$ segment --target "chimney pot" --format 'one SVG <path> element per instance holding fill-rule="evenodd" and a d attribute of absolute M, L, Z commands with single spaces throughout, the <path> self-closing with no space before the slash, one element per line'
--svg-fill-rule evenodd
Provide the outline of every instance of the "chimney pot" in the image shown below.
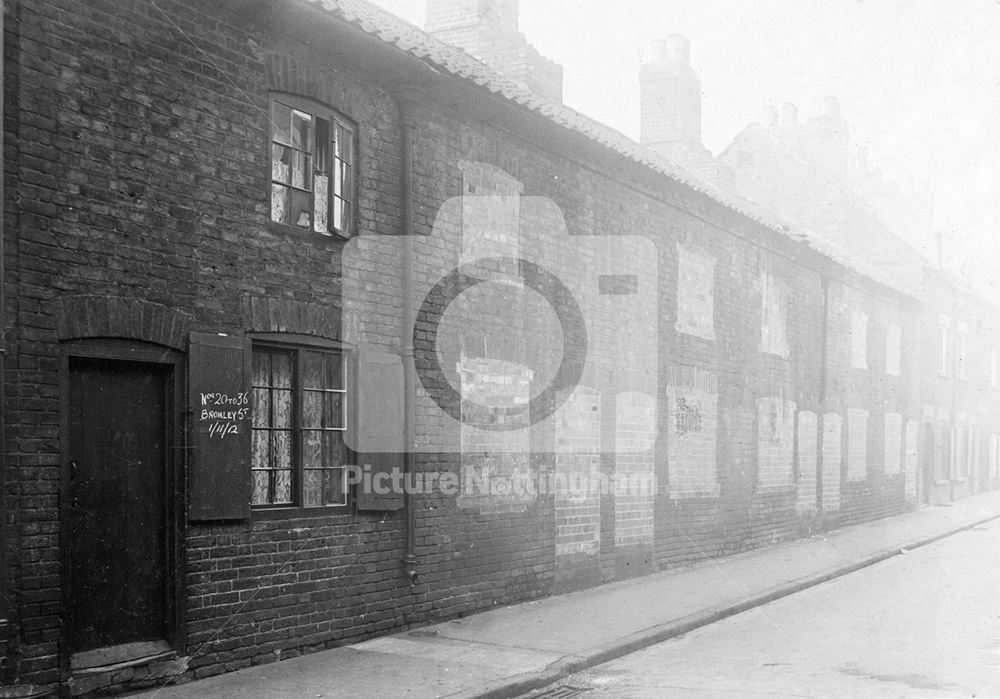
<path fill-rule="evenodd" d="M 690 65 L 690 41 L 686 37 L 676 34 L 668 36 L 665 40 L 666 58 L 669 62 L 677 62 L 686 65 Z"/>
<path fill-rule="evenodd" d="M 826 114 L 827 116 L 836 118 L 840 116 L 840 108 L 839 99 L 835 96 L 829 96 L 825 98 L 826 110 Z"/>
<path fill-rule="evenodd" d="M 762 123 L 767 129 L 772 130 L 778 125 L 778 111 L 774 106 L 768 105 L 763 108 L 763 114 Z"/>
<path fill-rule="evenodd" d="M 652 40 L 649 45 L 649 54 L 646 62 L 655 64 L 678 63 L 689 66 L 690 60 L 690 40 L 681 35 L 673 34 L 666 37 Z"/>

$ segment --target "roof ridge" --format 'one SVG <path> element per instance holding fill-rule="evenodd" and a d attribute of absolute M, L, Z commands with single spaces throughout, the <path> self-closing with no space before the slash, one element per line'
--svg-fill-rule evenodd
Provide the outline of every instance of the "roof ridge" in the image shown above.
<path fill-rule="evenodd" d="M 790 232 L 793 227 L 775 214 L 739 196 L 722 191 L 667 159 L 652 152 L 619 131 L 561 103 L 549 101 L 531 92 L 525 87 L 496 71 L 470 54 L 443 41 L 388 11 L 365 0 L 298 0 L 315 6 L 352 24 L 383 41 L 462 79 L 468 80 L 506 99 L 544 116 L 559 125 L 602 145 L 635 162 L 668 177 L 698 193 L 707 196 L 720 205 L 762 225 L 783 237 L 799 241 L 803 239 Z M 887 276 L 866 271 L 868 264 L 850 252 L 834 255 L 809 244 L 817 253 L 886 287 L 910 296 L 914 293 Z"/>

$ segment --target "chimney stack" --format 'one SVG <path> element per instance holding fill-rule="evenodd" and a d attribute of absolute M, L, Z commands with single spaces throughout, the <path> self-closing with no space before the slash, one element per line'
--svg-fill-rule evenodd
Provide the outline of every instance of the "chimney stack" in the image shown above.
<path fill-rule="evenodd" d="M 541 55 L 526 39 L 518 29 L 519 0 L 426 0 L 427 19 L 425 28 L 428 33 L 467 52 L 503 75 L 519 83 L 531 92 L 555 102 L 562 102 L 563 67 Z"/>
<path fill-rule="evenodd" d="M 655 148 L 680 144 L 692 149 L 701 149 L 701 91 L 700 80 L 690 66 L 690 42 L 686 37 L 675 34 L 652 42 L 648 53 L 640 69 L 641 108 L 640 141 L 643 145 Z"/>

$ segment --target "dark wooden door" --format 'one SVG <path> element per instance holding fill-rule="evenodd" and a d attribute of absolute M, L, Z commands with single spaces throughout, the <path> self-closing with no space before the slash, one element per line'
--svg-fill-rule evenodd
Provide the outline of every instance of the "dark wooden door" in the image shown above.
<path fill-rule="evenodd" d="M 70 520 L 71 524 L 69 638 L 73 652 L 165 637 L 166 601 L 166 444 L 168 367 L 144 363 L 96 359 L 72 359 L 70 363 Z"/>

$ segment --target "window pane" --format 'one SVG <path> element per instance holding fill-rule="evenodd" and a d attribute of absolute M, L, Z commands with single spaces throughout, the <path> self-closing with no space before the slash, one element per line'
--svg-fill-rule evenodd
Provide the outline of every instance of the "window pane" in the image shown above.
<path fill-rule="evenodd" d="M 351 203 L 344 200 L 341 215 L 341 220 L 339 223 L 338 229 L 342 231 L 347 231 L 349 227 L 351 219 Z"/>
<path fill-rule="evenodd" d="M 292 359 L 291 355 L 282 353 L 272 353 L 272 381 L 269 385 L 280 388 L 292 388 Z"/>
<path fill-rule="evenodd" d="M 255 429 L 252 432 L 252 459 L 251 464 L 252 468 L 267 468 L 271 466 L 270 459 L 270 434 L 269 430 Z"/>
<path fill-rule="evenodd" d="M 342 194 L 349 202 L 352 198 L 353 169 L 349 164 L 344 164 L 342 176 L 343 182 L 343 189 Z"/>
<path fill-rule="evenodd" d="M 312 117 L 307 113 L 297 110 L 292 110 L 292 146 L 297 149 L 301 150 L 310 151 L 312 147 L 311 137 Z"/>
<path fill-rule="evenodd" d="M 316 391 L 306 391 L 303 395 L 303 428 L 315 428 L 323 426 L 323 417 L 324 407 L 322 399 L 325 393 Z"/>
<path fill-rule="evenodd" d="M 324 415 L 326 419 L 323 426 L 328 428 L 345 429 L 345 417 L 343 408 L 344 402 L 344 393 L 326 393 L 325 396 L 325 406 Z"/>
<path fill-rule="evenodd" d="M 344 201 L 341 197 L 335 196 L 333 203 L 333 223 L 335 230 L 342 231 L 345 229 L 345 205 Z"/>
<path fill-rule="evenodd" d="M 317 171 L 315 178 L 314 205 L 314 231 L 325 234 L 329 232 L 328 224 L 329 216 L 329 180 L 328 176 Z"/>
<path fill-rule="evenodd" d="M 293 407 L 291 390 L 287 390 L 273 389 L 271 399 L 273 403 L 273 412 L 271 418 L 271 423 L 272 427 L 279 428 L 290 429 L 292 425 L 292 411 Z"/>
<path fill-rule="evenodd" d="M 272 135 L 273 140 L 286 144 L 291 144 L 290 126 L 291 122 L 291 108 L 276 101 L 272 103 Z"/>
<path fill-rule="evenodd" d="M 269 385 L 270 366 L 271 354 L 267 352 L 254 350 L 252 357 L 252 385 L 256 387 L 263 387 Z"/>
<path fill-rule="evenodd" d="M 286 184 L 291 183 L 291 171 L 292 155 L 293 151 L 289 147 L 276 144 L 272 144 L 272 180 Z"/>
<path fill-rule="evenodd" d="M 253 428 L 270 427 L 270 391 L 265 388 L 253 388 Z"/>
<path fill-rule="evenodd" d="M 310 205 L 311 193 L 297 190 L 291 190 L 291 212 L 289 217 L 294 225 L 305 228 L 309 228 L 311 219 L 310 210 Z"/>
<path fill-rule="evenodd" d="M 303 361 L 303 389 L 324 389 L 343 388 L 343 363 L 341 355 L 333 352 L 322 352 L 304 351 L 302 355 Z"/>
<path fill-rule="evenodd" d="M 291 491 L 291 469 L 273 470 L 274 482 L 274 493 L 271 502 L 277 504 L 286 504 L 292 502 Z"/>
<path fill-rule="evenodd" d="M 285 223 L 290 223 L 290 189 L 280 184 L 272 184 L 271 211 L 271 219 L 276 222 Z"/>
<path fill-rule="evenodd" d="M 335 155 L 340 158 L 349 162 L 353 162 L 353 143 L 352 132 L 345 124 L 337 123 L 336 126 Z"/>
<path fill-rule="evenodd" d="M 304 471 L 303 493 L 304 503 L 305 506 L 317 506 L 323 504 L 322 499 L 322 470 L 308 469 Z"/>
<path fill-rule="evenodd" d="M 344 482 L 344 469 L 340 468 L 317 470 L 307 470 L 304 475 L 305 479 L 305 506 L 340 505 L 346 505 L 346 490 Z"/>
<path fill-rule="evenodd" d="M 306 153 L 298 151 L 294 151 L 292 156 L 291 183 L 296 188 L 307 190 L 311 189 L 311 181 L 310 156 Z"/>
<path fill-rule="evenodd" d="M 303 466 L 306 468 L 322 468 L 325 464 L 323 458 L 323 433 L 318 430 L 313 430 L 307 429 L 303 431 Z"/>
<path fill-rule="evenodd" d="M 253 483 L 252 498 L 251 503 L 254 505 L 269 504 L 269 486 L 271 470 L 252 470 Z"/>
<path fill-rule="evenodd" d="M 328 119 L 316 118 L 315 171 L 327 173 L 330 163 L 331 137 Z"/>

